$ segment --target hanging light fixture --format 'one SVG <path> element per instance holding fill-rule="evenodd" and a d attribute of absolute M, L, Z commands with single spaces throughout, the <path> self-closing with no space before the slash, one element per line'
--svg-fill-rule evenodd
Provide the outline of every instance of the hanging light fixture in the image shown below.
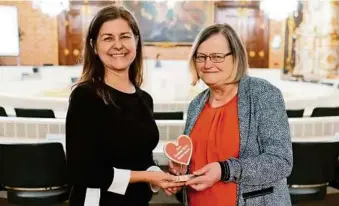
<path fill-rule="evenodd" d="M 56 16 L 62 12 L 64 11 L 68 11 L 70 5 L 69 0 L 32 0 L 32 2 L 33 8 L 38 9 L 39 9 L 44 13 L 52 17 Z"/>
<path fill-rule="evenodd" d="M 285 1 L 279 0 L 261 0 L 260 5 L 260 9 L 266 14 L 267 14 L 270 19 L 278 20 L 282 20 L 286 19 L 289 15 L 291 15 L 296 11 L 298 10 L 298 1 L 296 0 L 283 0 Z"/>

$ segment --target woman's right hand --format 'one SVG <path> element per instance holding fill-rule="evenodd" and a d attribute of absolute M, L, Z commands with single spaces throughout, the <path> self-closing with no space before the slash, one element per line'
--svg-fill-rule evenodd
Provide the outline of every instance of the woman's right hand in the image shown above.
<path fill-rule="evenodd" d="M 169 161 L 168 165 L 169 169 L 170 173 L 171 173 L 178 176 L 187 174 L 187 167 L 186 165 L 182 165 L 177 163 L 170 160 Z M 183 186 L 178 186 L 180 187 L 172 187 L 165 189 L 164 190 L 166 194 L 170 196 L 171 195 L 176 193 L 183 188 L 181 187 Z"/>
<path fill-rule="evenodd" d="M 182 175 L 187 174 L 187 166 L 185 165 L 179 164 L 170 160 L 169 161 L 169 171 L 173 174 L 178 175 Z"/>
<path fill-rule="evenodd" d="M 176 176 L 166 173 L 162 171 L 150 171 L 148 175 L 147 181 L 153 185 L 155 185 L 163 189 L 170 188 L 174 188 L 183 186 L 186 183 L 182 182 L 174 182 L 177 180 Z"/>

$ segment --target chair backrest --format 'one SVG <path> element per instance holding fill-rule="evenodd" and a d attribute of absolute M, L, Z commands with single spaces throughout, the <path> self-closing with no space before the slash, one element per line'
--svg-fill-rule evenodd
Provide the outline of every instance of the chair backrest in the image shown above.
<path fill-rule="evenodd" d="M 5 186 L 15 188 L 42 188 L 63 186 L 67 184 L 66 159 L 62 144 L 60 143 L 40 143 L 38 144 L 15 144 L 1 145 L 2 149 L 3 163 L 3 174 L 2 181 Z"/>
<path fill-rule="evenodd" d="M 47 109 L 31 109 L 15 108 L 16 116 L 19 117 L 23 117 L 40 118 L 55 118 L 55 116 L 53 110 Z"/>
<path fill-rule="evenodd" d="M 4 161 L 3 156 L 3 145 L 0 145 L 0 190 L 2 190 L 4 181 L 3 180 L 3 172 L 4 164 L 3 166 Z"/>
<path fill-rule="evenodd" d="M 8 116 L 5 109 L 2 107 L 0 107 L 0 116 Z"/>
<path fill-rule="evenodd" d="M 335 177 L 335 167 L 338 160 L 339 148 L 339 142 L 292 142 L 293 152 L 293 169 L 291 174 L 288 178 L 288 184 L 293 185 L 310 185 L 321 184 L 326 183 L 332 181 Z"/>
<path fill-rule="evenodd" d="M 34 73 L 39 73 L 39 68 L 35 67 L 34 66 L 32 70 L 33 72 Z"/>
<path fill-rule="evenodd" d="M 339 107 L 316 107 L 318 108 L 314 108 L 312 112 L 311 117 L 316 117 L 333 116 L 339 116 Z"/>
<path fill-rule="evenodd" d="M 334 86 L 334 83 L 326 82 L 321 82 L 322 85 L 333 86 Z"/>
<path fill-rule="evenodd" d="M 296 118 L 303 117 L 304 111 L 304 109 L 299 109 L 301 110 L 286 110 L 287 116 L 290 118 Z"/>
<path fill-rule="evenodd" d="M 79 78 L 80 77 L 71 77 L 71 83 L 75 83 L 78 82 Z"/>
<path fill-rule="evenodd" d="M 184 118 L 184 113 L 182 112 L 154 112 L 154 119 L 159 120 L 183 120 Z"/>

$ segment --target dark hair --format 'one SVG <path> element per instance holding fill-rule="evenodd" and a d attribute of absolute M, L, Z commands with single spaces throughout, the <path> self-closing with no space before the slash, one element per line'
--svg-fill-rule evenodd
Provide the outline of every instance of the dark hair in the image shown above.
<path fill-rule="evenodd" d="M 143 81 L 143 63 L 142 42 L 138 25 L 133 15 L 129 11 L 122 7 L 113 6 L 109 6 L 100 10 L 93 19 L 89 27 L 87 34 L 84 51 L 83 60 L 83 69 L 80 81 L 75 85 L 79 85 L 89 83 L 94 83 L 97 94 L 103 99 L 106 104 L 114 103 L 108 91 L 102 86 L 103 84 L 105 71 L 104 66 L 98 55 L 97 56 L 94 50 L 100 30 L 103 24 L 108 21 L 118 19 L 120 18 L 126 20 L 132 31 L 137 40 L 136 56 L 134 60 L 131 64 L 129 68 L 129 78 L 135 87 L 140 87 Z"/>
<path fill-rule="evenodd" d="M 221 34 L 225 37 L 229 44 L 230 50 L 232 54 L 234 62 L 234 66 L 232 74 L 232 82 L 230 83 L 235 83 L 239 81 L 242 77 L 246 75 L 249 66 L 248 65 L 247 53 L 245 48 L 240 38 L 234 29 L 228 24 L 224 23 L 225 24 L 217 24 L 211 25 L 203 29 L 198 35 L 195 40 L 195 42 L 192 48 L 189 60 L 190 68 L 192 76 L 192 85 L 195 85 L 199 79 L 199 77 L 196 71 L 195 64 L 195 59 L 196 53 L 198 49 L 201 44 L 212 36 L 217 34 Z"/>

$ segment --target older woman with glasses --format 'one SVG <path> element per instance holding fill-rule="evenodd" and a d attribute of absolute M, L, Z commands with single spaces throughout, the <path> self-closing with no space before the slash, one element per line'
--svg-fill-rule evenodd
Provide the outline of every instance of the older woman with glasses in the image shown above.
<path fill-rule="evenodd" d="M 190 164 L 186 169 L 170 161 L 170 171 L 178 175 L 189 173 L 194 175 L 192 179 L 186 182 L 186 186 L 183 191 L 183 200 L 186 206 L 204 206 L 208 205 L 219 206 L 245 205 L 250 206 L 282 206 L 291 205 L 286 179 L 292 169 L 292 150 L 289 126 L 282 94 L 275 86 L 262 79 L 247 76 L 248 61 L 245 49 L 240 39 L 234 30 L 228 24 L 217 24 L 205 28 L 197 37 L 191 53 L 190 63 L 193 76 L 193 86 L 200 79 L 209 87 L 195 98 L 189 105 L 187 120 L 184 134 L 189 135 L 193 143 L 193 152 Z M 173 194 L 178 190 L 173 188 L 166 191 Z"/>

